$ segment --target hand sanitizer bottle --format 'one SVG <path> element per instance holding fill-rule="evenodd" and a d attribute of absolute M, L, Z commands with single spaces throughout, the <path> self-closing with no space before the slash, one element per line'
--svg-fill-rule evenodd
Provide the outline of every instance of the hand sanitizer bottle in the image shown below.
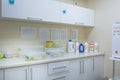
<path fill-rule="evenodd" d="M 69 40 L 68 43 L 68 53 L 73 53 L 75 50 L 75 48 L 74 45 L 75 47 L 74 42 L 71 41 L 73 40 Z"/>
<path fill-rule="evenodd" d="M 85 53 L 88 53 L 89 46 L 87 42 L 85 42 Z"/>
<path fill-rule="evenodd" d="M 94 52 L 97 53 L 98 51 L 98 43 L 96 41 L 94 44 Z"/>
<path fill-rule="evenodd" d="M 76 54 L 79 53 L 79 42 L 76 42 L 75 46 L 75 50 Z"/>

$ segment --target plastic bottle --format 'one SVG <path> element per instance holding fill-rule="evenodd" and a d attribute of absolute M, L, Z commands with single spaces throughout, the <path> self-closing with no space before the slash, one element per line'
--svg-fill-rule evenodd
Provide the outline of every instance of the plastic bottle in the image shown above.
<path fill-rule="evenodd" d="M 86 41 L 85 43 L 85 53 L 88 53 L 89 47 L 88 43 Z"/>
<path fill-rule="evenodd" d="M 79 46 L 79 51 L 80 53 L 84 53 L 84 45 L 81 43 Z"/>
<path fill-rule="evenodd" d="M 98 51 L 98 43 L 96 41 L 94 44 L 94 52 L 97 53 Z"/>
<path fill-rule="evenodd" d="M 75 52 L 78 53 L 79 53 L 79 42 L 76 42 L 75 47 Z"/>
<path fill-rule="evenodd" d="M 89 52 L 92 53 L 94 52 L 94 44 L 89 44 Z"/>
<path fill-rule="evenodd" d="M 69 40 L 68 43 L 68 53 L 71 53 L 75 51 L 75 48 L 74 45 L 75 47 L 74 42 L 71 41 L 73 40 Z"/>

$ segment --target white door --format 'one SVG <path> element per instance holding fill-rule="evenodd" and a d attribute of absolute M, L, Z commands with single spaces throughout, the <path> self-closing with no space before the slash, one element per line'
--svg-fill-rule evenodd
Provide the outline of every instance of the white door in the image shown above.
<path fill-rule="evenodd" d="M 19 68 L 15 68 L 5 69 L 5 80 L 28 80 L 28 68 L 26 67 L 21 67 Z"/>
<path fill-rule="evenodd" d="M 0 80 L 3 80 L 3 70 L 0 70 Z"/>
<path fill-rule="evenodd" d="M 2 12 L 1 10 L 2 14 L 1 13 L 2 17 L 13 18 L 26 19 L 28 18 L 26 17 L 27 11 L 27 5 L 26 7 L 27 3 L 28 0 L 27 1 L 25 0 L 13 0 L 14 2 L 12 4 L 8 1 L 13 1 L 11 0 L 2 0 Z"/>
<path fill-rule="evenodd" d="M 80 64 L 79 60 L 71 60 L 69 66 L 69 80 L 79 80 L 80 70 Z"/>
<path fill-rule="evenodd" d="M 30 76 L 30 80 L 47 80 L 47 64 L 43 64 L 39 65 L 31 66 L 30 67 L 29 71 L 30 69 L 29 73 L 30 72 L 29 78 Z"/>
<path fill-rule="evenodd" d="M 101 80 L 104 76 L 104 57 L 102 56 L 97 56 L 95 57 L 94 58 L 94 80 Z"/>

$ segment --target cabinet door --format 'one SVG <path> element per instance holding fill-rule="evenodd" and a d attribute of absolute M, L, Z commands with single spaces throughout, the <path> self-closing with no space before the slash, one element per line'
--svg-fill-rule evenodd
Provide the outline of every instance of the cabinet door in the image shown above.
<path fill-rule="evenodd" d="M 26 67 L 19 67 L 21 68 L 17 68 L 5 69 L 5 80 L 28 80 L 28 68 Z"/>
<path fill-rule="evenodd" d="M 72 5 L 64 3 L 60 3 L 60 22 L 63 23 L 71 24 L 75 24 L 76 20 L 77 20 L 76 15 L 76 10 L 77 8 Z"/>
<path fill-rule="evenodd" d="M 43 12 L 41 13 L 45 14 L 43 15 L 43 19 L 44 21 L 53 22 L 60 22 L 60 3 L 54 0 L 42 0 L 43 8 L 45 9 L 41 9 L 43 10 L 39 13 Z"/>
<path fill-rule="evenodd" d="M 103 78 L 104 74 L 104 57 L 102 56 L 97 56 L 99 57 L 94 57 L 94 80 L 101 80 Z"/>
<path fill-rule="evenodd" d="M 93 80 L 93 59 L 91 58 L 84 58 L 86 59 L 81 59 L 80 62 L 80 80 Z"/>
<path fill-rule="evenodd" d="M 47 0 L 23 0 L 28 3 L 26 5 L 25 7 L 28 9 L 26 9 L 27 13 L 26 17 L 31 20 L 38 20 L 42 21 L 43 19 L 44 12 L 43 14 L 44 9 L 44 5 L 47 6 L 44 4 L 42 3 Z"/>
<path fill-rule="evenodd" d="M 13 18 L 26 19 L 27 17 L 26 18 L 27 10 L 27 5 L 26 7 L 27 3 L 28 0 L 14 0 L 14 2 L 12 5 L 9 1 L 11 0 L 2 0 L 2 9 L 1 13 L 2 11 L 1 16 L 4 17 Z"/>
<path fill-rule="evenodd" d="M 94 69 L 93 58 L 87 58 L 85 59 L 84 60 L 84 74 L 86 79 L 84 80 L 93 80 L 93 78 L 94 74 L 93 76 Z"/>
<path fill-rule="evenodd" d="M 70 71 L 69 76 L 69 80 L 79 80 L 80 70 L 80 64 L 79 60 L 71 60 L 69 66 L 69 73 Z"/>
<path fill-rule="evenodd" d="M 47 80 L 47 64 L 42 64 L 40 65 L 30 66 L 30 76 L 29 74 L 30 80 Z"/>
<path fill-rule="evenodd" d="M 0 70 L 0 80 L 3 80 L 3 70 Z"/>
<path fill-rule="evenodd" d="M 83 21 L 85 26 L 94 26 L 94 11 L 92 9 L 84 8 L 83 9 Z"/>

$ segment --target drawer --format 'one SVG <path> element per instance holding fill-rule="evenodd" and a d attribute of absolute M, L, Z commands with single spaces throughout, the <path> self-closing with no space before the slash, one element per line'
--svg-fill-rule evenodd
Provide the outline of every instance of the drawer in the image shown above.
<path fill-rule="evenodd" d="M 59 73 L 52 75 L 51 74 L 48 78 L 50 79 L 47 80 L 69 80 L 69 76 L 68 72 L 64 72 L 66 73 Z"/>
<path fill-rule="evenodd" d="M 49 63 L 48 66 L 48 74 L 59 73 L 60 72 L 64 72 L 70 70 L 68 69 L 69 63 L 69 61 L 63 61 L 61 62 Z"/>

